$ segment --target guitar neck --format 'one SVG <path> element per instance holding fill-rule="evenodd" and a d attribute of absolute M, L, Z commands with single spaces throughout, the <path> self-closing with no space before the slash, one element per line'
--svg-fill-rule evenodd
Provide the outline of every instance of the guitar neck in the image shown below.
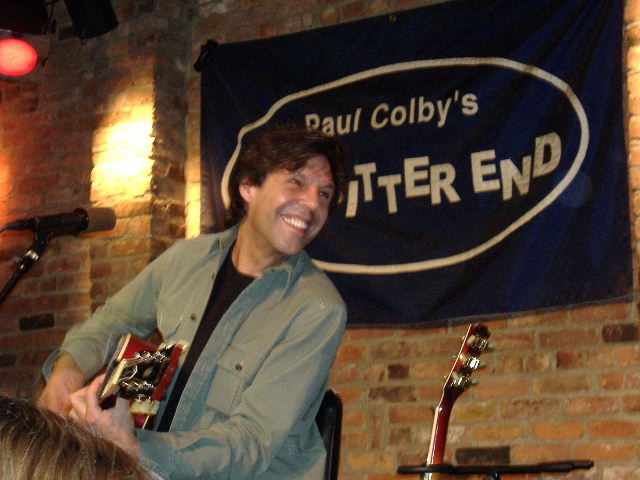
<path fill-rule="evenodd" d="M 426 465 L 430 465 L 439 464 L 444 462 L 444 455 L 450 415 L 452 410 L 452 406 L 451 402 L 445 401 L 445 394 L 438 405 L 435 411 L 429 448 L 426 461 Z M 423 480 L 440 480 L 441 476 L 439 473 L 425 473 Z"/>
<path fill-rule="evenodd" d="M 444 454 L 451 411 L 456 400 L 471 384 L 470 375 L 481 366 L 478 357 L 488 346 L 487 340 L 489 336 L 488 328 L 481 324 L 471 324 L 465 336 L 460 351 L 457 356 L 451 371 L 445 382 L 441 399 L 435 411 L 430 444 L 426 461 L 426 465 L 435 465 L 444 463 Z M 423 480 L 439 480 L 441 475 L 437 473 L 426 473 Z"/>
<path fill-rule="evenodd" d="M 433 422 L 430 445 L 427 457 L 426 464 L 430 465 L 443 463 L 449 421 L 452 409 L 450 404 L 441 402 L 436 409 Z"/>

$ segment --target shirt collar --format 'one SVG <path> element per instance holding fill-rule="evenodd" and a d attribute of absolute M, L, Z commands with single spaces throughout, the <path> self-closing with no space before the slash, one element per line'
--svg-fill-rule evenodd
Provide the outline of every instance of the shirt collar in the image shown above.
<path fill-rule="evenodd" d="M 270 276 L 271 274 L 280 275 L 286 275 L 286 280 L 283 295 L 283 297 L 301 274 L 305 264 L 305 259 L 309 259 L 307 253 L 303 251 L 294 256 L 285 257 L 281 263 L 275 266 L 265 269 L 262 273 L 262 277 Z M 220 266 L 224 257 L 229 253 L 228 251 L 236 240 L 239 228 L 239 224 L 237 224 L 220 233 L 217 237 L 217 241 L 213 242 L 210 251 L 212 253 L 218 253 L 220 260 Z"/>

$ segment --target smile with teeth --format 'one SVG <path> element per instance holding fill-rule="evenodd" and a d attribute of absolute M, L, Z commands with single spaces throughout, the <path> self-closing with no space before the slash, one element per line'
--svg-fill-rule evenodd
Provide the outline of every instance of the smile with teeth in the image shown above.
<path fill-rule="evenodd" d="M 309 227 L 309 223 L 296 217 L 294 217 L 282 215 L 281 217 L 284 221 L 286 223 L 294 227 L 301 230 L 305 230 Z"/>

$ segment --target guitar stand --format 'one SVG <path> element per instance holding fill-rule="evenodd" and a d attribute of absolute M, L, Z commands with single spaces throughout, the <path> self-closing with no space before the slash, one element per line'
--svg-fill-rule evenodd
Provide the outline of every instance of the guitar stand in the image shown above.
<path fill-rule="evenodd" d="M 454 465 L 447 463 L 430 465 L 406 466 L 400 466 L 397 470 L 397 474 L 416 474 L 439 473 L 457 475 L 484 474 L 489 478 L 500 480 L 502 474 L 525 474 L 529 473 L 536 474 L 540 473 L 567 472 L 577 469 L 590 469 L 594 465 L 593 461 L 587 460 L 570 460 L 568 461 L 544 462 L 536 464 L 520 465 Z"/>

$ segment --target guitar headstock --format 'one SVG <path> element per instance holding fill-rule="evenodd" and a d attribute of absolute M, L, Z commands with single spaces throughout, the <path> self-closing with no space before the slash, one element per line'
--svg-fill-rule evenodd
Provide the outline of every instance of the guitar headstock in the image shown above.
<path fill-rule="evenodd" d="M 479 358 L 483 351 L 489 347 L 488 340 L 490 334 L 488 329 L 484 324 L 477 323 L 469 326 L 451 371 L 445 381 L 442 397 L 435 411 L 430 447 L 426 461 L 427 465 L 439 464 L 443 462 L 449 419 L 455 400 L 468 388 L 472 385 L 471 374 L 481 366 Z M 440 478 L 438 474 L 425 474 L 425 479 L 436 480 Z"/>
<path fill-rule="evenodd" d="M 180 359 L 188 347 L 186 343 L 180 342 L 173 344 L 162 344 L 157 347 L 131 334 L 122 337 L 107 371 L 102 388 L 99 393 L 99 404 L 104 408 L 111 408 L 115 403 L 117 397 L 128 399 L 131 403 L 130 411 L 134 416 L 135 425 L 139 428 L 146 428 L 150 427 L 168 388 L 178 368 Z"/>
<path fill-rule="evenodd" d="M 490 333 L 487 327 L 480 323 L 470 325 L 464 338 L 462 344 L 451 371 L 445 382 L 443 390 L 447 394 L 455 399 L 472 385 L 471 376 L 481 365 L 479 358 L 483 351 L 487 349 L 489 344 L 488 340 Z"/>

